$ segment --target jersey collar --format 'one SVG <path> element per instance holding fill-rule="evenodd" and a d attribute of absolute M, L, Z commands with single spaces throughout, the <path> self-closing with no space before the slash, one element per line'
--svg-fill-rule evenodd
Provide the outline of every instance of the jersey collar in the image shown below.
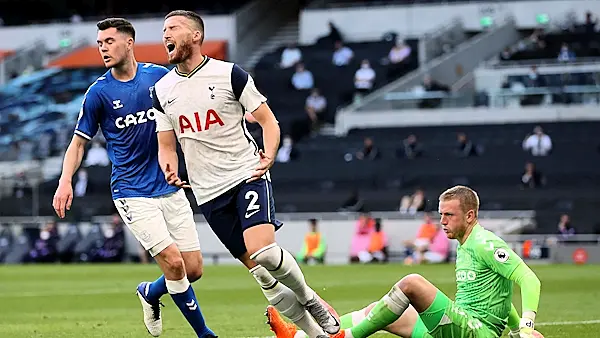
<path fill-rule="evenodd" d="M 190 72 L 188 73 L 184 73 L 179 71 L 176 65 L 175 69 L 175 73 L 180 76 L 189 78 L 193 76 L 195 74 L 202 68 L 206 65 L 210 58 L 209 57 L 205 55 L 203 61 Z"/>

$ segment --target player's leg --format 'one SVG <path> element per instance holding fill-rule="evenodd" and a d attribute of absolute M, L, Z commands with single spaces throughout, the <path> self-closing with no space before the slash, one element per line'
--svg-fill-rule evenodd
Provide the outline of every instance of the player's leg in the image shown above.
<path fill-rule="evenodd" d="M 428 338 L 432 337 L 426 332 L 428 331 L 424 324 L 419 317 L 419 315 L 415 309 L 410 305 L 400 318 L 391 324 L 382 329 L 399 337 L 422 338 Z M 364 308 L 344 315 L 340 318 L 342 329 L 347 329 L 359 324 L 360 322 L 366 318 L 371 311 L 378 303 L 375 302 Z"/>
<path fill-rule="evenodd" d="M 155 258 L 164 275 L 154 283 L 143 282 L 138 285 L 137 293 L 143 308 L 145 325 L 151 335 L 158 336 L 162 333 L 162 322 L 159 299 L 162 294 L 180 289 L 190 282 L 185 277 L 185 268 L 182 256 L 173 241 L 167 229 L 158 200 L 150 198 L 130 198 L 126 199 L 119 199 L 114 202 L 125 223 L 145 249 Z"/>
<path fill-rule="evenodd" d="M 323 329 L 326 333 L 333 334 L 338 333 L 340 325 L 337 320 L 318 300 L 315 293 L 307 284 L 303 274 L 297 262 L 291 253 L 279 246 L 275 241 L 275 230 L 282 225 L 274 216 L 275 212 L 273 194 L 271 184 L 268 180 L 262 179 L 242 185 L 237 196 L 237 209 L 243 231 L 244 242 L 251 259 L 268 270 L 275 279 L 293 291 L 300 303 L 304 305 L 310 314 Z"/>
<path fill-rule="evenodd" d="M 315 333 L 324 334 L 320 327 L 313 321 L 304 308 L 297 300 L 295 294 L 281 283 L 277 282 L 267 270 L 252 260 L 247 252 L 243 237 L 241 225 L 237 210 L 237 190 L 226 193 L 215 199 L 200 206 L 202 212 L 209 225 L 219 239 L 233 256 L 244 264 L 260 286 L 262 291 L 269 303 L 275 306 L 290 319 L 300 327 L 308 332 Z M 316 334 L 310 336 L 316 338 Z"/>
<path fill-rule="evenodd" d="M 368 316 L 350 329 L 345 329 L 344 334 L 340 337 L 351 338 L 365 338 L 390 325 L 395 322 L 406 312 L 410 305 L 418 312 L 421 313 L 428 309 L 432 305 L 438 294 L 438 289 L 420 275 L 413 274 L 405 277 L 392 287 L 392 289 L 373 307 Z M 423 321 L 429 329 L 427 322 Z M 442 320 L 440 316 L 438 323 Z"/>
<path fill-rule="evenodd" d="M 203 269 L 203 263 L 197 231 L 192 209 L 182 189 L 177 192 L 160 198 L 161 207 L 167 228 L 183 261 L 184 273 L 178 281 L 179 287 L 176 289 L 169 288 L 168 292 L 195 331 L 199 337 L 210 337 L 215 335 L 207 326 L 201 311 L 199 303 L 193 288 L 190 284 L 201 277 Z M 169 286 L 169 279 L 167 279 L 167 286 Z"/>

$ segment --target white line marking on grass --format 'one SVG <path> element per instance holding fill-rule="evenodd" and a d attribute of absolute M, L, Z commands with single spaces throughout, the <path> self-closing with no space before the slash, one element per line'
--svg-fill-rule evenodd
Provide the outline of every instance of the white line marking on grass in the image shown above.
<path fill-rule="evenodd" d="M 547 322 L 535 323 L 536 327 L 539 326 L 552 326 L 573 325 L 585 325 L 596 324 L 600 324 L 600 320 L 583 320 L 581 321 L 571 321 L 551 322 Z M 257 336 L 255 337 L 239 337 L 242 338 L 277 338 L 273 336 Z"/>
<path fill-rule="evenodd" d="M 600 324 L 600 320 L 585 320 L 581 321 L 571 321 L 553 322 L 549 322 L 535 323 L 535 326 L 551 326 L 572 325 L 583 325 L 596 324 Z"/>

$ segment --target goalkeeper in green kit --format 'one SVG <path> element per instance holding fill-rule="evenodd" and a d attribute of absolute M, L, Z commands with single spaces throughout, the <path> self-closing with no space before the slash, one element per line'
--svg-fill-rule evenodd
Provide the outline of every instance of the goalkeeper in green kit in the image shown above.
<path fill-rule="evenodd" d="M 377 302 L 362 310 L 350 313 L 341 317 L 342 330 L 331 337 L 338 338 L 365 338 L 381 330 L 385 330 L 398 336 L 417 338 L 491 338 L 500 337 L 507 326 L 510 328 L 510 338 L 534 338 L 534 323 L 540 296 L 540 281 L 534 273 L 504 241 L 491 232 L 484 229 L 478 222 L 479 199 L 474 190 L 464 186 L 455 186 L 442 193 L 439 199 L 439 208 L 442 226 L 448 237 L 459 241 L 455 268 L 457 287 L 455 302 L 423 277 L 416 274 L 406 276 L 394 285 L 390 291 Z M 278 338 L 301 338 L 308 337 L 292 325 L 284 322 L 274 308 L 269 307 L 267 311 L 268 321 Z M 520 286 L 522 298 L 522 314 L 521 318 L 511 302 L 513 292 L 513 282 Z"/>

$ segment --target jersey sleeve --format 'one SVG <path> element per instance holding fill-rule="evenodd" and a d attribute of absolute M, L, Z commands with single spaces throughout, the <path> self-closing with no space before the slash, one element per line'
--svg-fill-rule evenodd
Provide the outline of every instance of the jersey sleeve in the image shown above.
<path fill-rule="evenodd" d="M 508 246 L 505 241 L 495 236 L 482 236 L 479 244 L 477 248 L 479 258 L 483 260 L 490 269 L 502 276 L 509 279 L 516 268 L 522 263 L 522 259 L 511 249 Z"/>
<path fill-rule="evenodd" d="M 90 141 L 96 134 L 98 130 L 103 107 L 102 102 L 93 83 L 88 89 L 84 96 L 74 133 Z"/>
<path fill-rule="evenodd" d="M 236 64 L 233 65 L 231 76 L 231 83 L 234 96 L 242 105 L 250 113 L 254 112 L 261 104 L 266 102 L 267 100 L 258 90 L 255 85 L 253 78 L 249 74 Z"/>
<path fill-rule="evenodd" d="M 155 115 L 156 117 L 156 132 L 165 131 L 169 131 L 174 129 L 170 120 L 163 108 L 157 95 L 155 87 L 151 88 L 152 103 L 153 101 L 153 108 L 157 111 Z"/>

